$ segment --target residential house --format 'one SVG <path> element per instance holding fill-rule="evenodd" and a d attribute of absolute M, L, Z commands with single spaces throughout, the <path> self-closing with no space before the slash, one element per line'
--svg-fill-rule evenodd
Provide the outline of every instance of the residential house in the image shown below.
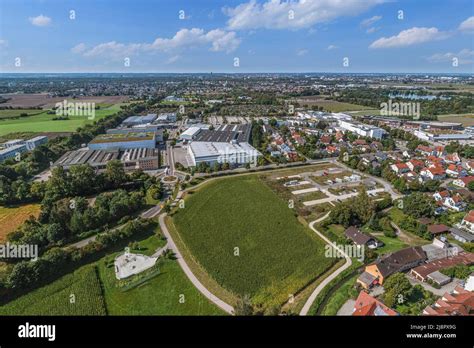
<path fill-rule="evenodd" d="M 438 235 L 447 233 L 449 231 L 449 227 L 443 224 L 435 224 L 427 226 L 427 231 L 432 235 Z"/>
<path fill-rule="evenodd" d="M 423 155 L 427 156 L 434 155 L 434 149 L 431 147 L 422 145 L 418 145 L 418 148 L 417 146 L 416 151 L 420 152 Z"/>
<path fill-rule="evenodd" d="M 460 165 L 453 164 L 449 164 L 446 170 L 446 174 L 451 177 L 457 178 L 460 177 L 464 177 L 467 175 L 467 171 Z"/>
<path fill-rule="evenodd" d="M 453 185 L 464 188 L 468 187 L 468 184 L 472 181 L 474 181 L 474 176 L 465 176 L 467 177 L 462 177 L 452 181 Z"/>
<path fill-rule="evenodd" d="M 345 232 L 345 234 L 346 238 L 350 239 L 353 243 L 360 246 L 363 245 L 373 249 L 378 248 L 379 244 L 375 238 L 359 231 L 356 227 L 352 226 L 348 228 L 347 228 Z"/>
<path fill-rule="evenodd" d="M 411 160 L 406 163 L 406 164 L 412 172 L 413 171 L 417 172 L 424 168 L 424 162 L 420 160 L 416 159 L 411 159 Z"/>
<path fill-rule="evenodd" d="M 395 163 L 397 164 L 393 164 L 390 166 L 393 171 L 399 175 L 407 172 L 410 171 L 409 167 L 404 163 Z"/>
<path fill-rule="evenodd" d="M 457 164 L 461 163 L 461 159 L 457 152 L 452 154 L 449 154 L 444 157 L 444 159 L 446 163 Z"/>
<path fill-rule="evenodd" d="M 397 312 L 387 306 L 377 299 L 373 297 L 363 290 L 359 294 L 358 298 L 356 300 L 354 305 L 353 316 L 397 316 L 398 314 Z"/>
<path fill-rule="evenodd" d="M 423 311 L 423 315 L 440 316 L 467 316 L 474 315 L 474 292 L 467 290 L 459 285 L 454 288 L 453 292 L 447 292 L 431 306 L 427 306 Z"/>
<path fill-rule="evenodd" d="M 460 224 L 461 227 L 468 231 L 472 233 L 474 233 L 474 210 L 471 210 L 466 214 Z"/>
<path fill-rule="evenodd" d="M 441 167 L 428 167 L 430 168 L 425 168 L 420 171 L 420 175 L 426 179 L 437 180 L 441 180 L 445 178 L 446 176 L 445 170 Z"/>
<path fill-rule="evenodd" d="M 383 285 L 384 280 L 395 272 L 402 272 L 417 266 L 426 260 L 427 256 L 421 247 L 417 246 L 418 247 L 409 247 L 395 252 L 385 256 L 373 263 L 365 267 L 365 270 L 357 280 L 357 282 L 365 288 L 370 288 L 372 285 L 377 284 Z M 376 279 L 371 283 L 365 283 L 365 278 L 371 279 L 372 278 Z M 368 272 L 368 276 L 364 274 Z"/>
<path fill-rule="evenodd" d="M 388 156 L 383 152 L 376 152 L 375 155 L 376 159 L 380 162 L 384 161 L 386 160 Z"/>

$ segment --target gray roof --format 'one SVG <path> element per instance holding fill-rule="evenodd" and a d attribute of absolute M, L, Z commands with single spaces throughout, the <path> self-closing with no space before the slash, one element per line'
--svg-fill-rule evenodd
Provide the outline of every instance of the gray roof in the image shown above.
<path fill-rule="evenodd" d="M 365 284 L 371 284 L 375 281 L 376 277 L 371 274 L 367 272 L 363 272 L 358 278 L 358 280 L 359 280 Z"/>
<path fill-rule="evenodd" d="M 348 239 L 352 240 L 355 244 L 359 245 L 363 245 L 367 244 L 370 240 L 374 240 L 374 238 L 360 232 L 356 227 L 352 226 L 345 230 L 345 235 Z"/>
<path fill-rule="evenodd" d="M 436 271 L 431 273 L 427 276 L 427 277 L 432 280 L 439 284 L 443 284 L 448 282 L 452 279 L 438 271 Z"/>
<path fill-rule="evenodd" d="M 251 124 L 239 125 L 226 124 L 220 126 L 214 130 L 203 130 L 195 137 L 194 141 L 207 142 L 223 142 L 228 143 L 234 140 L 238 142 L 248 142 L 250 138 Z"/>
<path fill-rule="evenodd" d="M 452 233 L 450 234 L 456 235 L 470 242 L 473 242 L 474 240 L 474 234 L 467 232 L 455 228 L 451 228 L 448 230 Z"/>

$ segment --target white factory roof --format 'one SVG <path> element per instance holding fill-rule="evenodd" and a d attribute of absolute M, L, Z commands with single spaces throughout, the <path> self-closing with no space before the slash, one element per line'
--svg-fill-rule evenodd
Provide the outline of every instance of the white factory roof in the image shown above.
<path fill-rule="evenodd" d="M 261 154 L 257 150 L 247 143 L 246 142 L 238 143 L 207 142 L 193 142 L 189 145 L 193 153 L 196 158 L 207 157 L 219 156 L 230 155 L 252 155 L 256 156 Z"/>
<path fill-rule="evenodd" d="M 198 127 L 192 126 L 187 129 L 182 133 L 181 133 L 180 137 L 181 137 L 185 136 L 192 137 L 198 133 L 201 129 L 202 128 Z"/>

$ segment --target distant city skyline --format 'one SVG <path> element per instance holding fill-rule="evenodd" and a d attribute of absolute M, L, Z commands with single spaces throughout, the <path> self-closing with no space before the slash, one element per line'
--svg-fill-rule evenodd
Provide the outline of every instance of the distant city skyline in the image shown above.
<path fill-rule="evenodd" d="M 470 73 L 474 73 L 474 4 L 471 0 L 435 1 L 424 0 L 418 1 L 355 0 L 339 1 L 334 0 L 304 1 L 263 0 L 197 1 L 186 0 L 138 1 L 57 1 L 51 0 L 23 1 L 5 0 L 1 2 L 0 53 L 0 73 L 257 73 Z"/>

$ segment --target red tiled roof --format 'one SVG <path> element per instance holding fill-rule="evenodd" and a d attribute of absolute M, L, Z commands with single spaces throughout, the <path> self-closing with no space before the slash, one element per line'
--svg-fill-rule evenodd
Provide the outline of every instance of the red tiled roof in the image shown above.
<path fill-rule="evenodd" d="M 394 316 L 398 315 L 398 313 L 370 295 L 364 291 L 361 291 L 354 305 L 354 309 L 353 316 L 364 316 L 383 315 Z M 377 308 L 379 311 L 377 312 Z"/>
<path fill-rule="evenodd" d="M 467 216 L 464 216 L 463 220 L 467 221 L 471 223 L 474 223 L 474 210 L 472 210 L 468 212 L 469 213 L 465 215 Z"/>

